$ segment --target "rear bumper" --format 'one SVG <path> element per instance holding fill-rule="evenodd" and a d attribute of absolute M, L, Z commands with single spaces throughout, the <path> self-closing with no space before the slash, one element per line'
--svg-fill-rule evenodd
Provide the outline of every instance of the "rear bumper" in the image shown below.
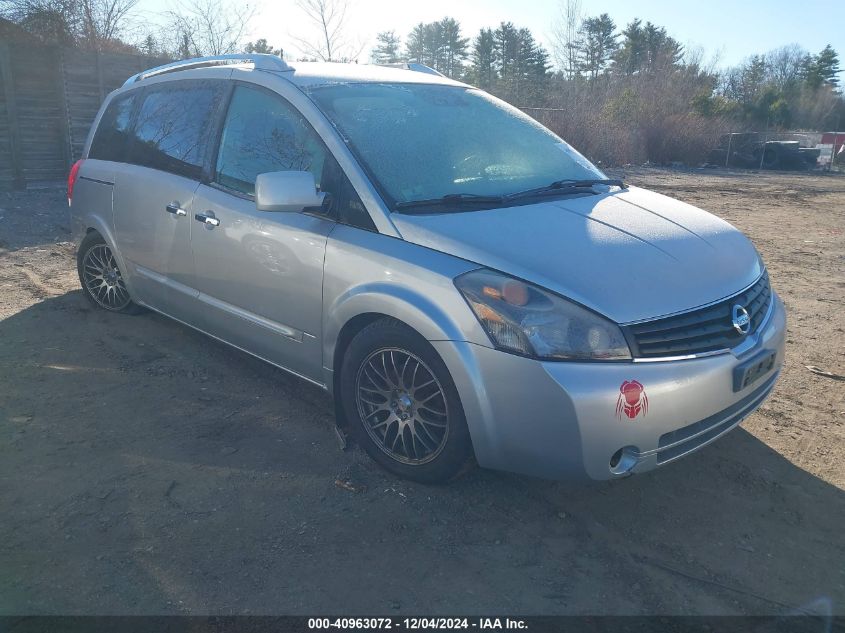
<path fill-rule="evenodd" d="M 782 301 L 775 294 L 772 312 L 759 331 L 754 345 L 739 352 L 686 360 L 640 363 L 571 363 L 535 361 L 474 344 L 438 341 L 433 343 L 451 371 L 462 400 L 478 462 L 481 466 L 556 479 L 573 478 L 608 479 L 655 468 L 699 449 L 730 431 L 762 403 L 775 385 L 784 357 L 786 322 Z M 774 366 L 747 388 L 733 392 L 733 368 L 765 350 L 776 352 Z M 629 406 L 620 389 L 623 383 L 633 381 L 642 385 L 645 398 Z"/>

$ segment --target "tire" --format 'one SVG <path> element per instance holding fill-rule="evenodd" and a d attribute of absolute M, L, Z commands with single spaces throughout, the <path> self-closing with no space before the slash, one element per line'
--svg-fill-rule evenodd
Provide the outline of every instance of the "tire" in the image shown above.
<path fill-rule="evenodd" d="M 352 435 L 373 460 L 392 473 L 404 478 L 428 484 L 444 483 L 463 473 L 471 463 L 472 445 L 457 390 L 445 364 L 431 345 L 415 331 L 394 319 L 381 319 L 364 328 L 352 340 L 341 363 L 340 388 L 340 401 Z"/>
<path fill-rule="evenodd" d="M 133 302 L 123 280 L 123 275 L 118 266 L 110 247 L 98 232 L 90 232 L 82 241 L 77 253 L 77 269 L 83 293 L 90 302 L 100 309 L 127 314 L 137 314 L 143 309 Z"/>

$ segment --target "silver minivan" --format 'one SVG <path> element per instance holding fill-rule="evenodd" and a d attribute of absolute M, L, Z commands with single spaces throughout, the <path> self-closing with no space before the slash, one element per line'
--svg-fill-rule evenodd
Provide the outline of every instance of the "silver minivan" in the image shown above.
<path fill-rule="evenodd" d="M 248 55 L 187 60 L 139 73 L 106 99 L 68 184 L 82 289 L 95 305 L 117 313 L 153 309 L 320 386 L 334 395 L 339 423 L 377 462 L 395 474 L 428 483 L 449 480 L 470 464 L 545 477 L 607 479 L 644 471 L 675 460 L 723 436 L 760 405 L 774 387 L 784 358 L 785 312 L 754 245 L 731 225 L 697 208 L 607 177 L 569 145 L 515 108 L 475 88 L 423 70 L 333 63 L 287 63 L 272 56 Z"/>

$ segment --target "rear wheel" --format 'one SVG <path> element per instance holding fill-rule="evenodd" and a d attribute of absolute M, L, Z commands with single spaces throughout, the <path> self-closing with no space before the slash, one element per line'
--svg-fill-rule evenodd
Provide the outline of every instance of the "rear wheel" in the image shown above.
<path fill-rule="evenodd" d="M 132 314 L 138 313 L 141 309 L 132 300 L 112 250 L 100 234 L 92 232 L 83 239 L 77 254 L 77 266 L 80 282 L 85 296 L 95 305 L 100 308 L 111 311 Z"/>
<path fill-rule="evenodd" d="M 390 319 L 384 319 L 371 324 L 356 335 L 347 350 L 341 367 L 340 396 L 344 411 L 355 437 L 372 458 L 386 469 L 402 477 L 426 483 L 440 483 L 453 478 L 463 470 L 471 458 L 471 442 L 457 391 L 444 363 L 432 346 L 418 334 L 400 322 Z"/>

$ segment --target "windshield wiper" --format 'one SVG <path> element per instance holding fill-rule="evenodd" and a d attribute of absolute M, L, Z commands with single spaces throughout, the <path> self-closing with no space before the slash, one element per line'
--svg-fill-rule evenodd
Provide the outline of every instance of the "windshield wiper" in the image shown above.
<path fill-rule="evenodd" d="M 395 210 L 425 207 L 460 206 L 479 204 L 501 204 L 506 197 L 500 196 L 482 195 L 466 193 L 453 193 L 437 198 L 397 202 L 394 206 Z"/>
<path fill-rule="evenodd" d="M 622 181 L 617 179 L 587 179 L 583 180 L 560 180 L 543 187 L 518 192 L 500 196 L 465 193 L 457 193 L 447 194 L 441 197 L 421 200 L 402 201 L 395 204 L 393 209 L 398 210 L 431 207 L 459 207 L 490 204 L 499 205 L 515 200 L 540 195 L 575 193 L 589 189 L 595 185 L 617 186 L 624 189 L 628 186 Z"/>
<path fill-rule="evenodd" d="M 564 193 L 576 193 L 582 190 L 590 189 L 595 185 L 617 186 L 623 189 L 628 187 L 622 180 L 616 179 L 585 179 L 583 180 L 559 180 L 545 186 L 513 193 L 502 197 L 506 201 L 540 195 Z"/>

